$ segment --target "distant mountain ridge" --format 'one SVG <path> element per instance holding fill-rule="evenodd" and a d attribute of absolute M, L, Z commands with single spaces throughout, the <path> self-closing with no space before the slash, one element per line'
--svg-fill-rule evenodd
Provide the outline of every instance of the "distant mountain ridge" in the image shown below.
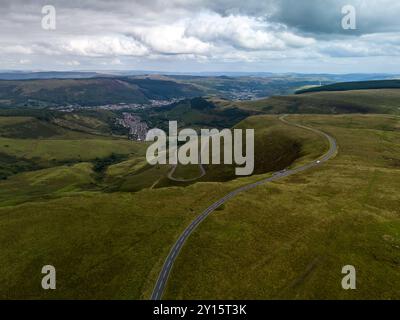
<path fill-rule="evenodd" d="M 164 100 L 190 98 L 202 95 L 203 92 L 191 84 L 186 84 L 168 80 L 146 79 L 148 78 L 141 79 L 126 77 L 95 77 L 97 78 L 79 79 L 61 79 L 21 80 L 0 80 L 0 106 L 5 107 L 40 107 L 63 106 L 70 104 L 78 104 L 82 106 L 92 106 L 109 104 L 128 103 L 145 104 L 150 102 L 150 100 Z"/>
<path fill-rule="evenodd" d="M 261 72 L 237 72 L 233 71 L 207 72 L 172 72 L 144 70 L 102 70 L 80 71 L 24 71 L 0 70 L 0 80 L 13 80 L 36 79 L 61 79 L 88 78 L 105 76 L 112 77 L 123 77 L 142 76 L 161 75 L 184 79 L 188 77 L 229 77 L 233 78 L 246 77 L 275 78 L 319 79 L 323 82 L 327 81 L 332 82 L 366 81 L 375 80 L 386 80 L 400 78 L 400 75 L 381 73 L 358 73 L 340 74 L 318 73 L 295 73 L 291 72 L 283 73 Z"/>
<path fill-rule="evenodd" d="M 63 72 L 47 71 L 45 72 L 0 72 L 0 80 L 25 80 L 32 79 L 30 80 L 39 79 L 63 79 L 84 78 L 90 78 L 102 75 L 101 73 L 93 72 L 73 72 L 69 71 Z"/>
<path fill-rule="evenodd" d="M 239 76 L 235 73 L 226 73 L 229 75 L 209 76 L 189 75 L 138 74 L 129 76 L 112 74 L 103 74 L 92 72 L 14 72 L 8 71 L 0 75 L 10 78 L 21 78 L 17 80 L 0 80 L 0 107 L 5 108 L 23 107 L 32 108 L 42 108 L 71 105 L 92 106 L 123 103 L 134 104 L 150 104 L 152 100 L 178 100 L 197 97 L 214 97 L 232 101 L 247 100 L 256 100 L 262 98 L 276 96 L 284 96 L 296 93 L 327 91 L 341 91 L 363 89 L 400 88 L 400 80 L 387 79 L 395 75 L 375 74 L 355 74 L 343 75 L 311 74 L 307 75 L 299 74 L 285 74 L 253 73 L 258 76 Z M 366 81 L 358 81 L 342 83 L 339 79 L 369 79 Z M 372 78 L 385 78 L 379 81 L 368 80 Z M 126 71 L 121 73 L 129 74 L 134 72 Z"/>

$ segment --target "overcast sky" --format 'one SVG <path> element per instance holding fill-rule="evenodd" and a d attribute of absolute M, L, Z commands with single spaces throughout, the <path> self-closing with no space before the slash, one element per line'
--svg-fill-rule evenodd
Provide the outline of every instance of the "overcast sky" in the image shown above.
<path fill-rule="evenodd" d="M 218 71 L 311 72 L 351 73 L 356 72 L 372 73 L 377 72 L 400 73 L 400 0 L 394 0 L 122 0 L 118 1 L 98 0 L 40 1 L 0 0 L 0 69 L 39 70 L 149 70 L 177 72 Z M 356 10 L 356 30 L 343 30 L 342 25 L 342 9 L 343 5 L 352 5 Z M 56 10 L 56 30 L 46 30 L 42 28 L 42 8 L 46 5 L 53 5 Z"/>

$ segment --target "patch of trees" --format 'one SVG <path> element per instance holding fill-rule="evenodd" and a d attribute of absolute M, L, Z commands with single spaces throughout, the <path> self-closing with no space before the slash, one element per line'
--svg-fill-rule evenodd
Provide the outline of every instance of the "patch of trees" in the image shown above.
<path fill-rule="evenodd" d="M 104 173 L 108 166 L 115 164 L 127 159 L 129 157 L 126 155 L 112 153 L 110 156 L 102 158 L 95 158 L 93 161 L 93 171 L 100 174 Z"/>

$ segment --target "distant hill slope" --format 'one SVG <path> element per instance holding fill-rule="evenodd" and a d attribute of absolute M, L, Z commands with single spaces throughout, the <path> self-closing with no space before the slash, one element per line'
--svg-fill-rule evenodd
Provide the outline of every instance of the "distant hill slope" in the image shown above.
<path fill-rule="evenodd" d="M 307 88 L 296 91 L 296 94 L 308 93 L 312 92 L 331 91 L 343 91 L 356 90 L 379 89 L 389 89 L 400 88 L 400 80 L 378 80 L 374 81 L 369 81 L 349 82 L 345 82 L 337 83 L 321 86 Z"/>
<path fill-rule="evenodd" d="M 144 121 L 148 123 L 150 127 L 155 127 L 165 129 L 168 127 L 168 121 L 177 121 L 179 127 L 206 128 L 229 128 L 255 112 L 249 110 L 245 110 L 234 107 L 222 108 L 207 100 L 202 98 L 194 98 L 192 99 L 187 99 L 162 107 L 147 109 L 136 112 Z"/>
<path fill-rule="evenodd" d="M 174 76 L 170 75 L 169 78 L 186 83 L 194 85 L 211 96 L 219 97 L 231 100 L 248 100 L 276 95 L 285 95 L 294 93 L 299 88 L 307 86 L 311 86 L 319 84 L 320 80 L 312 76 L 306 77 L 299 77 L 288 75 L 270 75 L 266 77 L 240 76 L 241 77 L 221 76 L 211 76 L 207 77 L 203 76 Z M 323 80 L 331 83 L 332 81 L 325 79 Z"/>
<path fill-rule="evenodd" d="M 101 78 L 79 79 L 58 79 L 36 80 L 0 81 L 0 107 L 22 107 L 43 107 L 73 104 L 77 104 L 85 106 L 91 106 L 118 103 L 148 103 L 150 99 L 162 100 L 166 100 L 174 98 L 185 98 L 198 96 L 203 93 L 192 85 L 171 81 L 147 79 L 128 78 Z"/>
<path fill-rule="evenodd" d="M 400 89 L 371 89 L 369 90 L 361 90 L 326 92 L 317 92 L 286 96 L 279 96 L 253 101 L 246 101 L 235 103 L 219 102 L 219 104 L 225 103 L 225 105 L 238 107 L 243 109 L 261 112 L 269 114 L 281 114 L 285 113 L 300 114 L 335 114 L 358 113 L 395 114 L 400 114 Z"/>
<path fill-rule="evenodd" d="M 16 71 L 12 72 L 0 72 L 0 80 L 16 80 L 39 79 L 51 79 L 84 78 L 90 78 L 102 75 L 96 72 L 73 72 L 69 71 L 63 72 L 52 71 L 40 72 L 21 72 Z"/>

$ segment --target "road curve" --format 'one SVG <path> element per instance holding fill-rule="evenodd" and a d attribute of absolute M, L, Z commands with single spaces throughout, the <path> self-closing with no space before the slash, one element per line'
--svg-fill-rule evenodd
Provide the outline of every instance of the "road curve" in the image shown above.
<path fill-rule="evenodd" d="M 174 178 L 173 175 L 177 167 L 177 165 L 173 165 L 172 169 L 171 170 L 168 174 L 167 176 L 170 180 L 178 182 L 191 182 L 199 179 L 205 175 L 206 173 L 206 172 L 202 164 L 199 164 L 200 174 L 200 176 L 194 178 L 188 179 Z"/>
<path fill-rule="evenodd" d="M 279 119 L 286 124 L 312 131 L 326 138 L 329 142 L 329 150 L 321 157 L 309 163 L 290 170 L 282 171 L 276 173 L 270 177 L 241 187 L 232 191 L 211 205 L 192 221 L 180 236 L 173 246 L 165 261 L 154 288 L 151 296 L 151 300 L 160 300 L 164 291 L 167 281 L 173 265 L 183 245 L 192 233 L 203 220 L 215 210 L 223 204 L 238 194 L 256 187 L 260 185 L 286 177 L 309 169 L 320 165 L 330 159 L 336 154 L 337 148 L 336 140 L 327 134 L 319 130 L 301 125 L 289 122 L 285 119 L 286 115 L 279 117 Z"/>

